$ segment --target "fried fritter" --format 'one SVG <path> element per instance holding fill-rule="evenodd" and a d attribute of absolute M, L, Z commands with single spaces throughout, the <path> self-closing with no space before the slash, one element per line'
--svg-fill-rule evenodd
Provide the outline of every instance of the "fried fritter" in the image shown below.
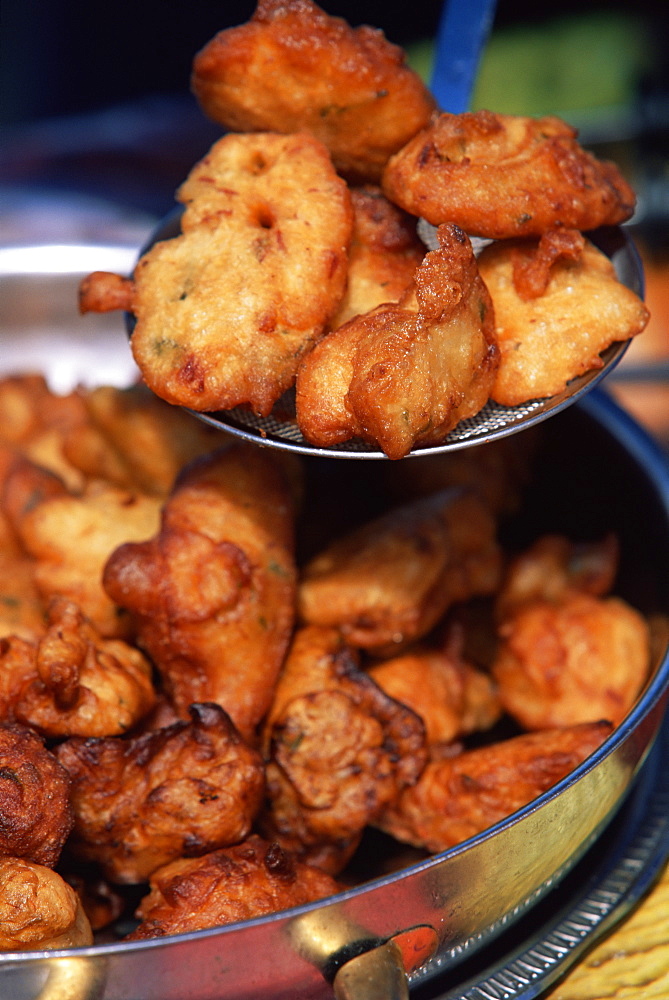
<path fill-rule="evenodd" d="M 549 280 L 544 292 L 529 298 L 523 297 L 517 289 L 518 274 L 526 266 L 531 269 L 534 256 L 542 253 L 540 241 L 528 240 L 493 243 L 484 249 L 478 259 L 480 273 L 492 297 L 500 360 L 490 397 L 502 405 L 515 406 L 532 399 L 554 396 L 563 390 L 571 379 L 603 364 L 600 353 L 613 343 L 636 336 L 648 324 L 649 312 L 637 295 L 618 280 L 612 262 L 588 240 L 579 256 L 561 255 L 548 264 Z"/>
<path fill-rule="evenodd" d="M 543 600 L 556 603 L 574 593 L 600 597 L 606 595 L 614 585 L 619 563 L 619 540 L 611 533 L 594 541 L 575 542 L 563 535 L 553 534 L 542 535 L 523 551 L 513 556 L 506 567 L 499 591 L 495 597 L 495 614 L 499 623 L 505 621 L 523 606 L 536 600 Z"/>
<path fill-rule="evenodd" d="M 3 721 L 0 725 L 0 857 L 24 858 L 47 867 L 55 867 L 73 824 L 73 814 L 69 799 L 70 785 L 69 775 L 51 752 L 47 750 L 41 737 L 29 727 Z"/>
<path fill-rule="evenodd" d="M 44 606 L 35 582 L 35 562 L 25 553 L 5 512 L 0 506 L 0 638 L 10 635 L 18 635 L 28 638 L 40 633 L 43 628 L 44 616 Z M 2 504 L 2 488 L 0 484 L 0 505 Z"/>
<path fill-rule="evenodd" d="M 576 543 L 561 535 L 545 535 L 511 561 L 494 605 L 500 638 L 492 669 L 505 710 L 528 731 L 604 718 L 618 724 L 631 707 L 647 677 L 651 659 L 651 636 L 648 622 L 626 602 L 617 597 L 606 596 L 613 586 L 618 565 L 618 541 L 612 534 L 594 542 Z"/>
<path fill-rule="evenodd" d="M 350 190 L 354 215 L 353 234 L 349 251 L 348 278 L 345 293 L 337 311 L 329 325 L 334 330 L 355 316 L 363 314 L 383 303 L 397 301 L 412 282 L 416 268 L 420 265 L 425 254 L 425 247 L 416 232 L 416 220 L 388 201 L 377 186 L 367 185 Z"/>
<path fill-rule="evenodd" d="M 598 598 L 585 594 L 571 594 L 557 603 L 539 599 L 522 606 L 500 626 L 500 645 L 492 668 L 504 708 L 528 731 L 604 718 L 618 724 L 631 708 L 647 677 L 650 665 L 650 638 L 647 624 L 641 615 L 626 602 L 616 597 Z"/>
<path fill-rule="evenodd" d="M 282 464 L 268 451 L 237 443 L 196 460 L 184 469 L 164 507 L 160 531 L 147 541 L 121 545 L 110 557 L 104 569 L 103 584 L 112 601 L 131 612 L 137 629 L 138 643 L 152 658 L 178 711 L 184 716 L 193 701 L 215 701 L 223 706 L 243 734 L 249 737 L 269 707 L 276 678 L 290 638 L 295 612 L 294 505 Z"/>
<path fill-rule="evenodd" d="M 71 845 L 82 859 L 99 863 L 105 876 L 118 883 L 140 883 L 159 867 L 181 856 L 196 856 L 245 838 L 262 801 L 264 782 L 261 757 L 242 740 L 225 712 L 215 704 L 191 705 L 191 719 L 135 738 L 71 739 L 60 744 L 55 752 L 72 780 L 71 801 L 76 815 Z"/>
<path fill-rule="evenodd" d="M 151 666 L 139 650 L 120 640 L 104 640 L 73 603 L 64 598 L 54 598 L 47 611 L 46 632 L 33 642 L 14 635 L 0 641 L 0 702 L 4 717 L 12 717 L 50 737 L 75 736 L 110 736 L 123 734 L 148 713 L 155 703 Z"/>
<path fill-rule="evenodd" d="M 405 787 L 416 781 L 426 761 L 424 725 L 414 712 L 388 697 L 357 665 L 355 653 L 345 645 L 337 629 L 308 627 L 296 631 L 262 735 L 266 755 L 267 806 L 259 821 L 263 834 L 321 869 L 336 875 L 354 851 L 367 824 Z"/>
<path fill-rule="evenodd" d="M 75 427 L 85 420 L 84 396 L 78 390 L 61 396 L 51 391 L 44 377 L 38 374 L 7 376 L 0 380 L 0 441 L 13 447 L 36 463 L 54 472 L 72 489 L 79 489 L 83 481 L 79 472 L 69 461 L 63 451 L 64 437 Z"/>
<path fill-rule="evenodd" d="M 52 950 L 86 946 L 93 944 L 92 930 L 76 892 L 53 870 L 22 858 L 0 857 L 0 951 Z"/>
<path fill-rule="evenodd" d="M 304 864 L 277 844 L 263 841 L 260 837 L 253 835 L 240 844 L 213 852 L 196 859 L 179 859 L 154 873 L 150 881 L 150 892 L 140 903 L 136 914 L 142 922 L 125 940 L 140 940 L 213 927 L 249 919 L 321 899 L 337 893 L 341 888 L 335 880 L 319 869 Z"/>
<path fill-rule="evenodd" d="M 496 539 L 496 522 L 487 507 L 475 493 L 452 489 L 398 506 L 332 543 L 304 566 L 298 590 L 298 609 L 303 622 L 340 628 L 349 644 L 387 656 L 427 634 L 453 603 L 493 593 L 501 580 L 502 554 Z"/>
<path fill-rule="evenodd" d="M 405 790 L 397 801 L 386 809 L 377 825 L 398 840 L 435 852 L 446 850 L 475 835 L 507 817 L 553 786 L 589 756 L 610 734 L 613 727 L 607 722 L 595 722 L 521 735 L 428 763 L 417 784 Z"/>
<path fill-rule="evenodd" d="M 249 22 L 220 32 L 195 56 L 191 84 L 203 112 L 227 129 L 244 132 L 271 131 L 285 133 L 307 131 L 319 138 L 329 149 L 336 167 L 350 179 L 378 181 L 387 159 L 428 122 L 436 102 L 416 72 L 406 65 L 403 50 L 387 41 L 381 31 L 365 25 L 352 29 L 343 19 L 330 16 L 309 0 L 260 0 Z"/>
<path fill-rule="evenodd" d="M 466 235 L 455 226 L 442 226 L 438 232 L 440 248 L 428 253 L 414 275 L 414 282 L 398 303 L 382 305 L 330 333 L 305 357 L 298 372 L 296 388 L 297 422 L 304 436 L 314 445 L 327 446 L 358 436 L 381 447 L 387 456 L 395 460 L 406 456 L 414 446 L 441 443 L 460 420 L 475 415 L 488 401 L 498 362 L 491 298 L 479 275 L 471 244 Z"/>
<path fill-rule="evenodd" d="M 472 733 L 489 729 L 501 717 L 501 705 L 494 683 L 489 676 L 463 659 L 460 639 L 452 633 L 440 648 L 424 646 L 417 647 L 401 655 L 371 665 L 368 670 L 369 675 L 389 696 L 412 709 L 423 720 L 426 730 L 427 740 L 430 745 L 450 743 Z"/>
<path fill-rule="evenodd" d="M 67 459 L 88 478 L 102 478 L 120 487 L 162 497 L 169 492 L 181 467 L 195 457 L 220 448 L 223 438 L 222 433 L 159 399 L 142 384 L 125 389 L 102 385 L 85 393 L 84 402 L 87 418 L 65 436 L 63 447 Z"/>
<path fill-rule="evenodd" d="M 159 524 L 161 503 L 159 498 L 118 488 L 101 481 L 90 483 L 81 496 L 72 496 L 62 484 L 40 499 L 29 493 L 29 487 L 34 478 L 30 469 L 25 469 L 25 475 L 18 469 L 10 485 L 17 497 L 12 519 L 20 539 L 29 555 L 35 560 L 35 583 L 44 602 L 55 596 L 67 597 L 77 605 L 104 638 L 128 638 L 132 631 L 129 617 L 106 594 L 102 585 L 102 571 L 107 558 L 122 543 L 151 536 Z"/>
<path fill-rule="evenodd" d="M 132 307 L 136 320 L 130 346 L 147 385 L 163 400 L 199 411 L 211 411 L 248 404 L 256 413 L 267 416 L 282 393 L 293 385 L 299 361 L 320 336 L 339 303 L 346 284 L 347 252 L 352 230 L 352 210 L 348 187 L 336 174 L 324 145 L 307 134 L 281 134 L 225 135 L 192 170 L 177 195 L 185 205 L 181 236 L 155 243 L 135 267 Z M 91 276 L 79 306 L 87 310 L 98 277 Z"/>
<path fill-rule="evenodd" d="M 576 130 L 555 116 L 533 118 L 482 111 L 456 115 L 445 112 L 438 115 L 387 163 L 382 179 L 382 188 L 391 201 L 436 225 L 452 221 L 471 235 L 497 239 L 538 235 L 557 226 L 584 231 L 621 223 L 632 217 L 636 196 L 618 168 L 610 162 L 598 160 L 579 145 Z"/>

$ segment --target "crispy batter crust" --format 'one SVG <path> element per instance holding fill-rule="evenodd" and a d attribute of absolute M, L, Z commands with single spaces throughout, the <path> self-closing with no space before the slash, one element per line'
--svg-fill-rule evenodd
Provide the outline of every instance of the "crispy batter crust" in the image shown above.
<path fill-rule="evenodd" d="M 55 867 L 73 824 L 73 812 L 69 801 L 70 781 L 68 773 L 52 753 L 45 748 L 42 738 L 27 726 L 5 722 L 0 725 L 0 856 L 20 857 L 47 867 Z"/>
<path fill-rule="evenodd" d="M 576 130 L 557 117 L 534 118 L 499 114 L 484 110 L 456 115 L 442 112 L 389 161 L 382 178 L 383 190 L 392 201 L 435 225 L 453 221 L 471 235 L 500 239 L 537 234 L 558 227 L 588 230 L 627 221 L 634 211 L 635 195 L 615 164 L 598 160 L 579 145 Z"/>
<path fill-rule="evenodd" d="M 501 551 L 496 539 L 496 521 L 477 495 L 453 489 L 443 491 L 397 507 L 334 541 L 305 565 L 298 590 L 298 610 L 303 622 L 338 627 L 352 645 L 384 655 L 426 635 L 454 602 L 494 592 L 501 577 Z"/>
<path fill-rule="evenodd" d="M 223 709 L 213 704 L 191 705 L 190 722 L 179 721 L 163 729 L 125 740 L 115 738 L 89 739 L 72 738 L 60 744 L 55 752 L 72 780 L 71 799 L 75 814 L 73 844 L 80 858 L 97 862 L 110 880 L 122 883 L 140 883 L 159 867 L 179 857 L 201 855 L 215 848 L 239 841 L 248 834 L 262 799 L 264 784 L 262 763 L 257 753 L 244 743 Z"/>
<path fill-rule="evenodd" d="M 385 811 L 379 823 L 381 828 L 398 839 L 433 852 L 445 850 L 479 833 L 510 815 L 557 783 L 594 751 L 612 731 L 612 724 L 602 721 L 526 734 L 438 760 L 430 761 L 416 785 L 404 791 L 397 802 Z"/>
<path fill-rule="evenodd" d="M 21 858 L 3 857 L 0 861 L 0 951 L 16 951 L 64 949 L 87 946 L 93 943 L 92 930 L 77 894 L 57 873 L 46 867 Z"/>
<path fill-rule="evenodd" d="M 64 598 L 54 598 L 48 608 L 44 634 L 32 641 L 13 635 L 0 642 L 0 705 L 5 717 L 10 716 L 50 737 L 121 735 L 148 713 L 156 701 L 150 664 L 138 649 L 122 640 L 103 639 L 74 603 Z"/>
<path fill-rule="evenodd" d="M 162 399 L 200 411 L 213 411 L 246 404 L 266 416 L 282 393 L 293 384 L 299 360 L 320 336 L 339 303 L 345 286 L 352 217 L 349 189 L 336 174 L 324 145 L 305 133 L 287 136 L 264 133 L 224 136 L 193 169 L 178 193 L 185 205 L 181 236 L 155 244 L 139 261 L 134 274 L 133 309 L 136 319 L 130 347 L 147 384 Z"/>
<path fill-rule="evenodd" d="M 191 702 L 212 701 L 222 705 L 245 736 L 251 734 L 270 705 L 278 672 L 292 631 L 296 587 L 293 549 L 294 503 L 281 463 L 267 450 L 235 444 L 194 461 L 183 472 L 165 505 L 160 531 L 144 542 L 123 544 L 110 556 L 103 573 L 104 587 L 113 600 L 131 612 L 138 631 L 138 641 L 156 665 L 180 715 L 185 715 Z"/>
<path fill-rule="evenodd" d="M 365 826 L 405 787 L 416 780 L 426 761 L 424 724 L 410 708 L 391 699 L 358 667 L 356 654 L 343 642 L 338 629 L 309 626 L 297 631 L 280 678 L 275 699 L 263 731 L 267 760 L 267 808 L 260 819 L 265 835 L 329 872 L 336 874 L 356 849 Z"/>
<path fill-rule="evenodd" d="M 154 873 L 150 882 L 150 892 L 141 902 L 136 915 L 142 919 L 140 924 L 126 940 L 140 940 L 212 927 L 249 919 L 317 900 L 338 892 L 340 888 L 335 880 L 320 870 L 302 863 L 275 843 L 269 843 L 256 836 L 252 836 L 240 844 L 211 853 L 196 859 L 180 859 Z"/>
<path fill-rule="evenodd" d="M 533 399 L 554 396 L 563 390 L 571 379 L 603 364 L 600 353 L 613 343 L 636 336 L 647 324 L 650 314 L 638 296 L 618 280 L 611 261 L 589 241 L 585 241 L 581 254 L 558 254 L 554 259 L 541 240 L 498 241 L 485 248 L 479 256 L 479 270 L 492 298 L 495 320 L 495 335 L 501 355 L 490 396 L 502 405 L 514 406 Z M 527 286 L 528 275 L 538 273 L 548 278 L 544 292 L 529 297 L 522 293 Z"/>
<path fill-rule="evenodd" d="M 219 32 L 196 56 L 193 65 L 192 88 L 205 114 L 231 130 L 246 132 L 269 130 L 284 133 L 306 130 L 319 138 L 329 148 L 338 170 L 356 180 L 378 180 L 389 155 L 402 147 L 428 121 L 436 103 L 418 75 L 406 65 L 404 51 L 387 41 L 381 31 L 368 26 L 352 28 L 342 19 L 330 16 L 309 0 L 260 0 L 252 18 L 245 24 Z"/>
<path fill-rule="evenodd" d="M 469 238 L 455 226 L 442 226 L 438 232 L 440 248 L 427 254 L 399 303 L 381 305 L 330 333 L 309 353 L 299 368 L 296 389 L 297 421 L 305 437 L 314 445 L 326 446 L 358 436 L 377 445 L 392 459 L 404 458 L 415 445 L 440 442 L 459 421 L 478 412 L 488 400 L 498 362 L 492 305 L 489 294 L 479 274 Z"/>

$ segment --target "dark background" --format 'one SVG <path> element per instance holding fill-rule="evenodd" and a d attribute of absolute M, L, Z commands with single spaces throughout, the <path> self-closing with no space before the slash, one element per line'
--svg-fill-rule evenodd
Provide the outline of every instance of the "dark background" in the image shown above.
<path fill-rule="evenodd" d="M 175 191 L 190 169 L 220 135 L 220 128 L 204 118 L 188 88 L 193 57 L 218 31 L 248 20 L 256 0 L 70 0 L 0 0 L 0 215 L 22 198 L 46 191 L 50 197 L 93 197 L 159 218 L 173 207 Z M 666 232 L 669 215 L 668 175 L 669 147 L 669 2 L 665 0 L 593 0 L 584 4 L 583 0 L 498 0 L 492 34 L 530 26 L 541 28 L 541 54 L 548 34 L 552 58 L 540 63 L 541 91 L 551 93 L 551 72 L 573 81 L 579 94 L 593 89 L 574 72 L 574 67 L 593 73 L 593 53 L 561 49 L 556 20 L 598 14 L 632 17 L 648 25 L 642 70 L 631 88 L 639 99 L 622 122 L 613 120 L 602 153 L 620 163 L 642 195 L 640 203 L 660 234 Z M 406 47 L 435 37 L 441 13 L 441 0 L 412 0 L 399 5 L 391 0 L 320 0 L 324 10 L 355 25 L 366 22 L 382 29 L 389 40 Z M 509 67 L 505 60 L 506 88 L 495 88 L 501 98 L 520 82 L 537 94 L 531 72 Z M 615 55 L 605 59 L 600 79 L 620 65 Z M 625 35 L 623 44 L 631 59 L 634 42 Z"/>
<path fill-rule="evenodd" d="M 220 29 L 246 21 L 256 4 L 245 0 L 121 0 L 110 3 L 88 0 L 1 0 L 0 122 L 5 124 L 56 115 L 79 113 L 148 94 L 180 92 L 187 88 L 192 56 Z M 326 0 L 321 4 L 329 13 L 345 17 L 353 25 L 364 22 L 382 28 L 390 40 L 403 45 L 435 35 L 441 4 L 436 0 L 416 0 L 399 4 L 390 0 Z M 494 27 L 545 20 L 553 16 L 599 10 L 620 10 L 646 16 L 654 24 L 652 37 L 667 40 L 669 4 L 661 0 L 637 0 L 617 3 L 612 0 L 543 0 L 499 0 Z"/>

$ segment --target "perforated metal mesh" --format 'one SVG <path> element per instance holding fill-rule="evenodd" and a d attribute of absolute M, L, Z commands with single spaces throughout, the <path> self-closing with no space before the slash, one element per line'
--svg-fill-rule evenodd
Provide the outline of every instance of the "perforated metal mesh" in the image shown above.
<path fill-rule="evenodd" d="M 505 407 L 490 401 L 473 417 L 462 420 L 443 442 L 437 445 L 418 447 L 411 452 L 412 457 L 451 451 L 484 443 L 526 429 L 558 412 L 574 402 L 608 374 L 621 358 L 628 347 L 628 341 L 613 345 L 602 355 L 603 367 L 587 373 L 571 382 L 563 393 L 549 399 L 532 401 L 516 407 Z M 317 447 L 304 439 L 293 416 L 289 412 L 289 402 L 283 399 L 280 416 L 259 417 L 242 407 L 211 414 L 192 412 L 204 422 L 240 437 L 265 445 L 270 445 L 302 453 L 343 458 L 385 459 L 385 454 L 376 447 L 356 438 L 324 449 Z"/>

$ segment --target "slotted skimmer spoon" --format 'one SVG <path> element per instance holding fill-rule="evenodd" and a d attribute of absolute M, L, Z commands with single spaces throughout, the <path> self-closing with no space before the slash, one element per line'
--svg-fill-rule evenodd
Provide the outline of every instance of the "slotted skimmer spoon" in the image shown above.
<path fill-rule="evenodd" d="M 469 108 L 481 55 L 493 22 L 496 0 L 446 0 L 438 28 L 430 87 L 440 107 L 453 113 L 461 113 Z M 601 354 L 602 365 L 572 380 L 563 392 L 553 397 L 534 400 L 515 407 L 505 407 L 490 401 L 473 417 L 461 421 L 440 444 L 414 448 L 408 457 L 448 452 L 492 441 L 527 428 L 559 412 L 593 389 L 618 363 L 627 349 L 629 340 L 613 344 Z M 351 459 L 383 459 L 387 457 L 377 446 L 355 439 L 325 448 L 313 445 L 303 437 L 294 416 L 294 397 L 289 391 L 276 405 L 269 417 L 259 417 L 249 409 L 240 406 L 230 410 L 211 412 L 187 411 L 211 426 L 256 443 L 309 455 Z M 643 269 L 634 245 L 624 231 L 616 229 L 590 235 L 591 239 L 611 260 L 620 281 L 642 298 L 643 294 Z M 177 236 L 180 231 L 180 212 L 174 212 L 156 231 L 142 253 L 155 242 Z M 437 246 L 434 227 L 419 219 L 418 232 L 429 250 Z M 135 320 L 129 315 L 130 333 Z"/>

